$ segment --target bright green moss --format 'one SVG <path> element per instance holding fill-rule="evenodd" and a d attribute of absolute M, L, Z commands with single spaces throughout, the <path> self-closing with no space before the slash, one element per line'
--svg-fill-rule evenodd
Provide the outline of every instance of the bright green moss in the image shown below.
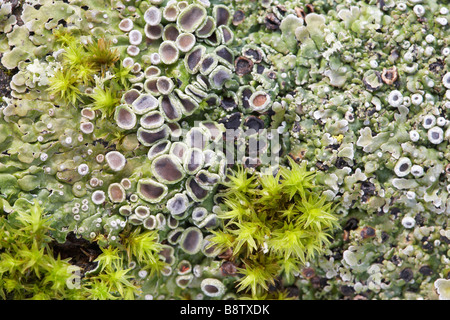
<path fill-rule="evenodd" d="M 70 103 L 75 104 L 78 99 L 79 99 L 80 91 L 77 85 L 77 80 L 73 70 L 69 69 L 63 69 L 61 70 L 57 70 L 52 78 L 50 78 L 50 85 L 48 89 L 49 94 L 57 97 Z"/>
<path fill-rule="evenodd" d="M 106 88 L 96 87 L 93 93 L 88 96 L 93 99 L 92 106 L 92 110 L 100 110 L 103 117 L 110 116 L 114 113 L 116 107 L 120 100 L 117 96 L 116 92 L 110 88 Z"/>
<path fill-rule="evenodd" d="M 240 270 L 243 276 L 238 282 L 238 291 L 250 291 L 252 296 L 256 297 L 268 290 L 268 284 L 273 283 L 276 276 L 283 274 L 290 280 L 299 267 L 325 251 L 333 232 L 338 226 L 338 219 L 333 213 L 333 204 L 327 201 L 314 182 L 315 173 L 308 170 L 305 164 L 298 164 L 289 157 L 290 168 L 282 166 L 276 175 L 252 175 L 242 168 L 238 168 L 225 184 L 228 188 L 224 195 L 224 203 L 218 216 L 225 223 L 221 231 L 213 231 L 214 237 L 210 240 L 223 250 L 231 249 L 234 258 L 245 265 Z"/>
<path fill-rule="evenodd" d="M 83 269 L 75 265 L 68 259 L 62 259 L 57 255 L 51 244 L 53 240 L 50 235 L 52 219 L 47 216 L 37 201 L 30 203 L 22 199 L 15 204 L 11 213 L 6 217 L 0 216 L 0 299 L 12 299 L 16 300 L 27 299 L 76 299 L 135 299 L 139 291 L 138 286 L 130 269 L 122 264 L 126 255 L 131 260 L 148 261 L 147 268 L 163 265 L 157 254 L 161 248 L 153 232 L 141 233 L 138 228 L 131 234 L 125 237 L 124 246 L 118 247 L 109 246 L 101 248 L 101 252 L 94 261 L 97 265 L 96 269 L 82 278 Z M 160 270 L 152 269 L 153 273 Z"/>
<path fill-rule="evenodd" d="M 49 94 L 65 102 L 75 105 L 77 101 L 87 104 L 92 106 L 92 110 L 100 110 L 103 118 L 112 116 L 116 107 L 120 102 L 121 93 L 125 91 L 129 85 L 128 80 L 131 76 L 130 72 L 130 68 L 123 67 L 118 61 L 120 57 L 119 52 L 111 47 L 111 42 L 103 38 L 95 39 L 89 42 L 85 45 L 80 44 L 78 39 L 73 35 L 67 32 L 61 31 L 56 31 L 55 36 L 63 51 L 59 69 L 54 74 L 54 76 L 49 79 L 50 83 L 48 90 Z M 93 88 L 91 92 L 86 89 Z"/>

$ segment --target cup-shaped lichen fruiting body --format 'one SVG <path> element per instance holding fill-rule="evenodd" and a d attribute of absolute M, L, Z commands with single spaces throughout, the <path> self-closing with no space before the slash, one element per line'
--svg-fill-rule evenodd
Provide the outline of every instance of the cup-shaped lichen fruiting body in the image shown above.
<path fill-rule="evenodd" d="M 217 47 L 214 51 L 214 52 L 218 58 L 221 63 L 227 66 L 231 69 L 234 68 L 234 55 L 233 51 L 226 46 L 222 45 Z"/>
<path fill-rule="evenodd" d="M 175 3 L 173 3 L 164 7 L 162 13 L 163 19 L 167 21 L 172 22 L 176 21 L 179 14 L 180 10 Z"/>
<path fill-rule="evenodd" d="M 203 235 L 201 231 L 196 227 L 188 227 L 182 234 L 179 241 L 180 248 L 187 253 L 191 255 L 195 254 L 200 251 L 203 239 Z"/>
<path fill-rule="evenodd" d="M 195 176 L 196 182 L 204 189 L 212 190 L 212 189 L 222 181 L 222 177 L 218 174 L 209 172 L 209 171 L 202 169 L 197 172 Z M 205 162 L 206 160 L 206 154 L 205 156 Z"/>
<path fill-rule="evenodd" d="M 184 168 L 186 172 L 192 175 L 196 173 L 203 167 L 205 159 L 202 150 L 197 148 L 190 148 L 187 152 L 184 158 L 185 160 L 184 164 Z"/>
<path fill-rule="evenodd" d="M 161 201 L 168 193 L 168 189 L 166 185 L 157 182 L 151 179 L 142 179 L 138 181 L 137 189 L 137 193 L 141 199 L 150 203 L 157 203 Z"/>
<path fill-rule="evenodd" d="M 139 205 L 134 209 L 134 213 L 142 220 L 143 220 L 150 216 L 150 210 L 147 206 Z"/>
<path fill-rule="evenodd" d="M 225 45 L 230 45 L 233 43 L 234 39 L 234 35 L 233 31 L 229 27 L 225 25 L 222 25 L 218 27 L 221 42 Z"/>
<path fill-rule="evenodd" d="M 120 30 L 124 32 L 128 32 L 132 30 L 134 25 L 132 20 L 128 18 L 124 18 L 126 19 L 122 19 L 118 26 Z"/>
<path fill-rule="evenodd" d="M 187 179 L 185 184 L 188 195 L 197 202 L 201 202 L 205 200 L 208 196 L 210 191 L 204 188 L 196 181 L 194 177 L 192 177 L 192 176 Z"/>
<path fill-rule="evenodd" d="M 165 76 L 160 76 L 162 77 L 158 77 L 156 84 L 158 90 L 161 94 L 166 95 L 170 94 L 174 88 L 174 84 L 171 78 L 169 78 Z"/>
<path fill-rule="evenodd" d="M 222 296 L 225 292 L 226 289 L 224 285 L 220 280 L 212 278 L 207 278 L 202 281 L 201 286 L 202 292 L 206 295 L 210 297 L 218 297 Z"/>
<path fill-rule="evenodd" d="M 182 33 L 177 36 L 176 41 L 177 48 L 182 52 L 188 52 L 193 48 L 196 43 L 196 39 L 194 35 L 191 33 Z"/>
<path fill-rule="evenodd" d="M 128 38 L 131 45 L 133 45 L 137 46 L 141 44 L 142 40 L 142 33 L 138 30 L 131 30 L 128 35 Z"/>
<path fill-rule="evenodd" d="M 186 194 L 182 193 L 178 193 L 173 196 L 173 197 L 169 199 L 167 203 L 167 207 L 172 216 L 179 216 L 183 214 L 189 207 L 190 206 L 190 202 Z"/>
<path fill-rule="evenodd" d="M 159 24 L 154 26 L 150 25 L 146 25 L 144 29 L 145 36 L 149 39 L 154 40 L 160 39 L 163 35 L 164 28 L 163 27 L 161 24 Z"/>
<path fill-rule="evenodd" d="M 130 105 L 137 99 L 140 95 L 139 91 L 135 89 L 130 89 L 123 94 L 121 98 L 121 102 Z"/>
<path fill-rule="evenodd" d="M 152 110 L 156 109 L 158 106 L 158 100 L 153 96 L 149 94 L 141 94 L 137 99 L 133 101 L 132 106 L 133 110 L 136 114 L 140 115 Z"/>
<path fill-rule="evenodd" d="M 231 15 L 231 14 L 228 7 L 224 5 L 215 5 L 213 8 L 213 16 L 215 19 L 217 26 L 228 25 L 230 21 Z"/>
<path fill-rule="evenodd" d="M 202 6 L 198 4 L 191 4 L 180 12 L 177 19 L 177 24 L 180 29 L 184 32 L 192 32 L 196 30 L 201 24 L 207 15 L 206 9 Z"/>
<path fill-rule="evenodd" d="M 135 45 L 131 45 L 127 47 L 127 51 L 128 55 L 133 57 L 138 55 L 140 52 L 140 50 L 138 46 Z"/>
<path fill-rule="evenodd" d="M 164 31 L 163 29 L 162 37 L 163 41 L 176 41 L 176 40 L 180 34 L 180 32 L 176 24 L 168 24 L 164 26 Z"/>
<path fill-rule="evenodd" d="M 158 78 L 158 76 L 151 76 L 146 79 L 144 83 L 144 90 L 154 96 L 159 96 L 160 94 L 160 93 L 156 85 Z"/>
<path fill-rule="evenodd" d="M 124 205 L 119 208 L 119 213 L 124 216 L 126 217 L 131 215 L 132 211 L 132 207 L 129 205 Z"/>
<path fill-rule="evenodd" d="M 153 175 L 161 182 L 168 184 L 173 184 L 178 182 L 183 179 L 185 175 L 185 171 L 181 165 L 177 158 L 171 155 L 160 155 L 153 159 L 151 166 Z"/>
<path fill-rule="evenodd" d="M 151 146 L 160 141 L 163 140 L 167 139 L 169 136 L 169 131 L 168 126 L 164 124 L 160 127 L 155 129 L 145 129 L 141 127 L 138 129 L 137 134 L 137 138 L 140 143 L 145 146 Z"/>
<path fill-rule="evenodd" d="M 104 192 L 100 190 L 97 190 L 92 193 L 92 200 L 94 204 L 99 205 L 103 203 L 106 199 L 105 194 Z"/>
<path fill-rule="evenodd" d="M 180 275 L 176 277 L 175 282 L 177 285 L 179 287 L 183 289 L 188 287 L 191 283 L 194 278 L 195 277 L 191 274 L 187 274 L 189 275 Z"/>
<path fill-rule="evenodd" d="M 153 230 L 157 228 L 158 226 L 156 219 L 156 217 L 152 215 L 150 215 L 150 216 L 144 219 L 142 223 L 143 227 L 149 230 Z"/>
<path fill-rule="evenodd" d="M 120 171 L 125 167 L 126 163 L 126 159 L 124 155 L 117 151 L 109 151 L 105 156 L 106 161 L 110 168 L 114 171 Z"/>
<path fill-rule="evenodd" d="M 150 147 L 149 152 L 148 150 L 147 156 L 149 160 L 153 160 L 155 158 L 160 155 L 169 153 L 170 148 L 171 146 L 171 142 L 167 140 L 163 140 L 159 142 Z"/>
<path fill-rule="evenodd" d="M 164 95 L 159 98 L 159 102 L 160 110 L 167 122 L 174 122 L 179 121 L 182 117 L 182 113 L 180 109 L 179 102 L 173 94 L 169 94 L 171 95 Z"/>
<path fill-rule="evenodd" d="M 142 225 L 143 222 L 141 218 L 135 214 L 134 213 L 127 217 L 127 221 L 132 224 L 130 225 L 138 226 Z"/>
<path fill-rule="evenodd" d="M 202 150 L 204 150 L 206 146 L 207 146 L 210 139 L 210 135 L 209 135 L 208 131 L 200 127 L 192 127 L 187 133 L 185 137 L 185 141 L 188 147 L 195 148 Z"/>
<path fill-rule="evenodd" d="M 403 177 L 409 174 L 411 170 L 412 163 L 410 159 L 406 157 L 403 157 L 399 159 L 394 168 L 394 170 L 395 174 L 399 177 Z"/>
<path fill-rule="evenodd" d="M 265 92 L 261 91 L 256 91 L 258 92 L 255 92 L 250 96 L 249 103 L 251 109 L 260 113 L 265 111 L 270 107 L 271 99 L 269 94 Z"/>
<path fill-rule="evenodd" d="M 117 124 L 120 128 L 128 130 L 134 128 L 136 124 L 137 120 L 136 116 L 132 109 L 130 108 L 126 105 L 121 105 L 116 108 L 116 110 L 114 116 L 114 118 Z"/>
<path fill-rule="evenodd" d="M 179 243 L 180 237 L 184 230 L 184 228 L 179 227 L 169 232 L 169 233 L 167 237 L 169 243 L 173 245 L 175 245 Z"/>
<path fill-rule="evenodd" d="M 180 221 L 173 216 L 168 216 L 167 221 L 167 226 L 168 226 L 170 230 L 174 230 L 174 229 L 178 228 Z"/>
<path fill-rule="evenodd" d="M 160 112 L 156 110 L 148 112 L 142 115 L 139 122 L 141 127 L 145 128 L 146 129 L 155 129 L 161 127 L 164 123 L 164 118 Z"/>
<path fill-rule="evenodd" d="M 198 109 L 199 105 L 193 98 L 183 93 L 181 90 L 175 89 L 176 97 L 179 103 L 178 104 L 181 109 L 182 113 L 187 116 L 191 115 Z"/>
<path fill-rule="evenodd" d="M 179 56 L 179 50 L 175 42 L 170 40 L 166 40 L 160 45 L 159 50 L 159 54 L 163 63 L 169 65 L 174 63 L 178 60 Z"/>
<path fill-rule="evenodd" d="M 153 26 L 157 25 L 161 22 L 162 16 L 160 8 L 159 8 L 155 6 L 150 6 L 152 7 L 148 8 L 144 14 L 144 20 L 148 25 Z"/>
<path fill-rule="evenodd" d="M 264 52 L 260 47 L 253 44 L 246 44 L 242 49 L 242 55 L 247 58 L 251 59 L 254 63 L 260 63 L 267 58 Z"/>
<path fill-rule="evenodd" d="M 241 56 L 236 59 L 235 60 L 235 66 L 236 74 L 240 75 L 238 76 L 243 76 L 252 72 L 254 64 L 252 60 L 243 56 Z"/>
<path fill-rule="evenodd" d="M 80 123 L 80 131 L 85 134 L 91 134 L 94 130 L 94 125 L 90 122 L 87 121 L 85 122 Z"/>
<path fill-rule="evenodd" d="M 202 229 L 203 228 L 208 230 L 212 230 L 218 227 L 220 223 L 219 220 L 219 219 L 216 214 L 208 214 L 201 222 L 197 223 L 196 222 L 196 226 Z M 211 252 L 207 251 L 207 254 L 212 254 Z"/>
<path fill-rule="evenodd" d="M 110 200 L 114 203 L 120 203 L 124 201 L 125 201 L 126 195 L 126 193 L 123 187 L 118 183 L 112 183 L 108 188 L 108 196 Z"/>
<path fill-rule="evenodd" d="M 232 78 L 232 71 L 228 68 L 224 66 L 218 65 L 209 75 L 209 81 L 211 85 L 212 88 L 217 89 L 222 89 L 223 86 L 226 81 Z"/>
<path fill-rule="evenodd" d="M 204 75 L 207 75 L 212 72 L 211 71 L 215 69 L 218 64 L 219 61 L 216 55 L 214 54 L 207 54 L 203 56 L 201 62 L 199 69 L 200 73 Z"/>
<path fill-rule="evenodd" d="M 185 66 L 188 72 L 193 74 L 196 73 L 199 67 L 201 59 L 206 51 L 206 48 L 202 45 L 196 45 L 191 51 L 187 53 L 184 59 Z"/>
<path fill-rule="evenodd" d="M 192 84 L 188 84 L 185 88 L 185 93 L 188 95 L 198 103 L 201 103 L 208 95 L 208 94 L 200 84 L 196 85 L 193 82 Z"/>
<path fill-rule="evenodd" d="M 214 19 L 210 16 L 208 16 L 199 27 L 195 32 L 195 35 L 200 38 L 207 38 L 215 31 L 216 27 L 216 23 Z"/>
<path fill-rule="evenodd" d="M 160 75 L 161 75 L 161 69 L 155 66 L 150 66 L 146 68 L 144 72 L 146 78 L 157 77 Z"/>

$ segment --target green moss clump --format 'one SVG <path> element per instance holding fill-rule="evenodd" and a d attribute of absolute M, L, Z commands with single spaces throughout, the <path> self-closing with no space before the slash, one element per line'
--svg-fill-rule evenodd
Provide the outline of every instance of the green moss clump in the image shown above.
<path fill-rule="evenodd" d="M 63 51 L 60 68 L 55 71 L 54 76 L 49 79 L 50 85 L 47 90 L 50 95 L 67 103 L 75 105 L 78 100 L 83 105 L 88 105 L 92 107 L 92 110 L 100 110 L 103 118 L 112 116 L 117 105 L 120 104 L 120 94 L 128 88 L 128 80 L 131 76 L 130 69 L 122 66 L 119 61 L 120 55 L 117 49 L 113 49 L 110 41 L 104 38 L 95 39 L 89 42 L 85 45 L 80 44 L 77 38 L 73 35 L 67 32 L 56 30 L 54 35 Z M 93 88 L 90 94 L 86 89 L 88 88 Z"/>
<path fill-rule="evenodd" d="M 329 244 L 332 233 L 339 225 L 337 217 L 333 213 L 333 202 L 327 202 L 319 188 L 314 182 L 315 178 L 315 172 L 307 170 L 306 163 L 298 164 L 289 157 L 290 168 L 281 167 L 276 175 L 252 175 L 246 170 L 241 167 L 231 175 L 225 184 L 228 188 L 224 195 L 224 202 L 218 215 L 224 222 L 222 230 L 212 231 L 214 235 L 210 242 L 222 250 L 232 250 L 232 257 L 236 265 L 243 265 L 237 270 L 242 276 L 238 281 L 238 291 L 250 291 L 253 298 L 261 298 L 266 296 L 270 284 L 274 284 L 275 280 L 278 276 L 284 276 L 288 282 L 292 281 L 295 275 L 306 262 L 323 253 Z"/>
<path fill-rule="evenodd" d="M 125 265 L 124 261 L 141 260 L 146 259 L 146 264 L 152 275 L 165 265 L 158 257 L 160 246 L 155 232 L 140 232 L 139 228 L 126 236 L 123 246 L 105 246 L 100 248 L 101 252 L 93 261 L 95 268 L 88 273 L 80 267 L 72 263 L 71 258 L 61 259 L 52 246 L 53 239 L 50 235 L 52 219 L 44 211 L 37 201 L 32 203 L 20 198 L 11 209 L 11 213 L 6 216 L 0 216 L 0 298 L 4 300 L 21 300 L 25 299 L 48 300 L 92 300 L 135 299 L 140 293 L 140 284 L 136 281 L 131 268 Z"/>

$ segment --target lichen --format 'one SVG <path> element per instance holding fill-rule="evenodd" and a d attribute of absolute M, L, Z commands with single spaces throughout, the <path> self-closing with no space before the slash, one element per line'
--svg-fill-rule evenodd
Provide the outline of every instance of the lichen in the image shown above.
<path fill-rule="evenodd" d="M 293 297 L 303 299 L 443 299 L 447 297 L 449 225 L 449 137 L 450 84 L 449 9 L 437 1 L 288 1 L 103 1 L 26 0 L 0 3 L 1 74 L 8 74 L 10 91 L 0 97 L 0 233 L 14 227 L 14 217 L 30 210 L 29 204 L 37 204 L 49 222 L 45 238 L 64 245 L 73 236 L 99 246 L 101 253 L 83 295 L 61 290 L 51 298 L 219 299 L 243 297 L 249 293 L 258 298 Z M 282 219 L 269 219 L 269 226 L 247 219 L 227 223 L 236 201 L 226 197 L 241 188 L 251 196 L 259 196 L 286 211 Z M 298 224 L 322 234 L 306 213 L 316 208 L 322 206 L 320 217 L 331 219 L 318 250 L 283 245 L 282 235 L 298 233 Z M 275 177 L 293 175 L 298 165 L 310 179 L 302 191 Z M 261 187 L 254 184 L 230 185 L 228 173 L 240 174 L 237 168 L 261 180 Z M 268 188 L 275 191 L 285 186 L 289 201 L 260 193 Z M 14 298 L 12 282 L 0 281 L 2 298 Z M 23 255 L 26 250 L 42 250 L 30 247 L 8 247 L 9 255 Z M 4 256 L 0 278 L 14 277 Z M 289 208 L 280 204 L 292 201 L 299 220 L 294 224 Z M 25 297 L 49 297 L 37 291 L 36 285 Z M 19 267 L 24 272 L 41 270 L 30 265 Z M 252 213 L 259 203 L 247 203 L 245 209 Z M 20 232 L 7 239 L 25 239 Z M 64 270 L 68 261 L 55 262 Z M 237 226 L 246 232 L 236 235 Z M 327 215 L 331 205 L 334 219 Z"/>

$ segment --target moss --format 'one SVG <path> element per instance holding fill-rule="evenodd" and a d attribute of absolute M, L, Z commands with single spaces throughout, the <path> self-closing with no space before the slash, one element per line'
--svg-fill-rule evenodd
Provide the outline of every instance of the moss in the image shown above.
<path fill-rule="evenodd" d="M 125 250 L 117 248 L 102 248 L 101 253 L 93 257 L 98 265 L 99 273 L 81 276 L 82 269 L 70 261 L 73 257 L 61 258 L 59 254 L 63 245 L 52 244 L 52 238 L 49 233 L 51 222 L 50 216 L 45 213 L 36 200 L 33 204 L 23 200 L 21 207 L 16 203 L 8 217 L 0 216 L 0 243 L 2 250 L 0 254 L 0 296 L 4 299 L 12 299 L 16 300 L 27 299 L 64 299 L 68 300 L 134 298 L 138 291 L 138 287 L 131 282 L 130 270 L 121 265 Z M 139 259 L 140 254 L 150 252 L 150 246 L 158 245 L 153 239 L 143 234 L 130 246 L 131 250 L 130 254 L 137 254 Z M 139 245 L 143 240 L 147 242 L 145 247 Z M 84 273 L 90 270 L 84 265 Z M 65 249 L 65 256 L 69 251 Z"/>
<path fill-rule="evenodd" d="M 267 291 L 269 283 L 273 283 L 278 275 L 282 274 L 290 281 L 303 265 L 315 257 L 324 253 L 333 232 L 338 226 L 338 219 L 333 213 L 333 203 L 327 201 L 315 184 L 314 180 L 315 176 L 314 172 L 307 170 L 305 163 L 298 164 L 291 158 L 289 162 L 290 168 L 281 167 L 276 175 L 252 175 L 240 167 L 234 174 L 229 176 L 229 181 L 224 183 L 227 188 L 223 195 L 225 202 L 217 216 L 224 221 L 222 230 L 212 231 L 214 235 L 210 241 L 223 250 L 232 249 L 232 255 L 237 262 L 245 264 L 241 271 L 243 278 L 238 281 L 238 291 L 249 290 L 253 298 Z"/>

